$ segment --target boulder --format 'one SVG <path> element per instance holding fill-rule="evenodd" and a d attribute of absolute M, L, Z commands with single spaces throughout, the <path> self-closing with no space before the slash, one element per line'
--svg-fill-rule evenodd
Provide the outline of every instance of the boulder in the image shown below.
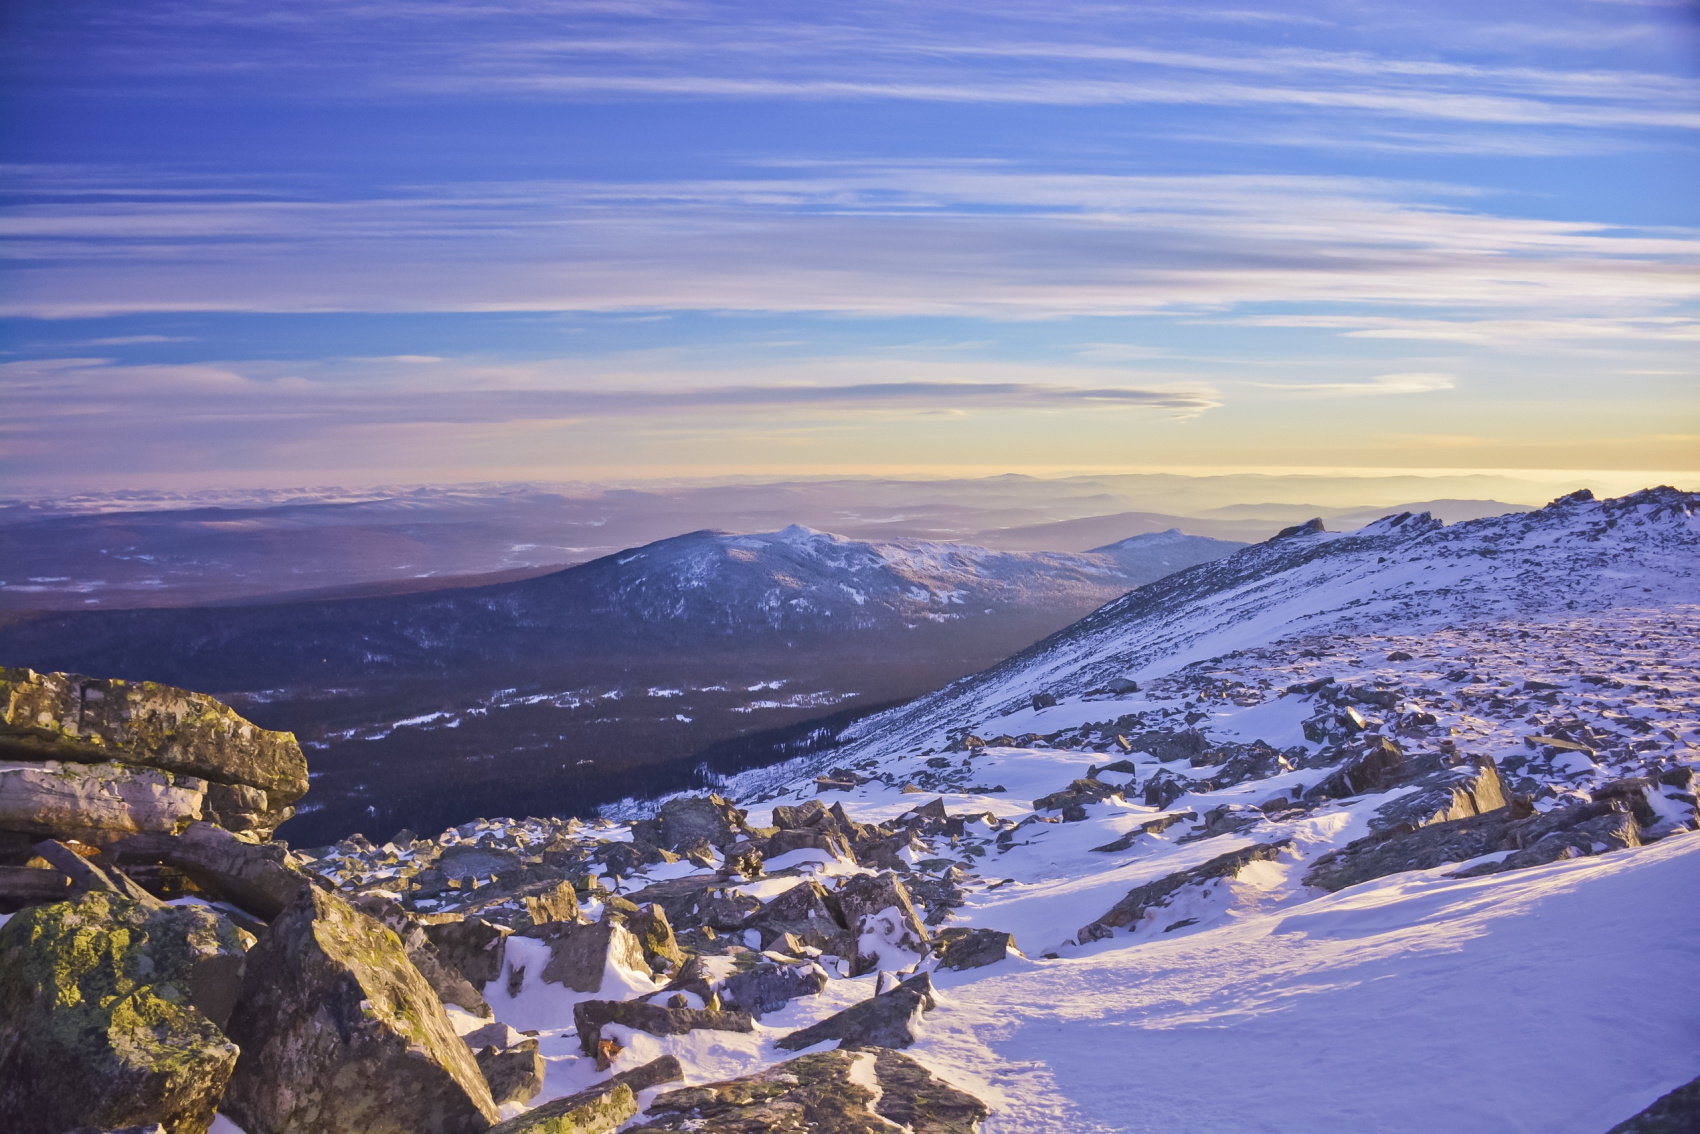
<path fill-rule="evenodd" d="M 722 983 L 720 991 L 729 1006 L 751 1014 L 758 1019 L 766 1013 L 780 1010 L 792 1000 L 805 996 L 818 995 L 825 990 L 829 979 L 820 966 L 810 961 L 784 964 L 762 964 L 733 974 Z"/>
<path fill-rule="evenodd" d="M 593 999 L 578 1002 L 573 1009 L 575 1026 L 583 1052 L 587 1055 L 596 1055 L 603 1025 L 613 1023 L 659 1036 L 686 1034 L 699 1029 L 748 1033 L 753 1031 L 753 1019 L 748 1012 L 712 1009 L 678 1008 L 653 1004 L 641 1000 L 621 1001 Z"/>
<path fill-rule="evenodd" d="M 786 1035 L 776 1042 L 777 1047 L 786 1050 L 801 1050 L 822 1042 L 838 1039 L 841 1049 L 860 1047 L 905 1048 L 915 1041 L 922 1014 L 936 1007 L 930 974 L 921 973 L 900 982 L 895 987 L 852 1006 L 811 1026 Z"/>
<path fill-rule="evenodd" d="M 514 896 L 524 907 L 527 919 L 533 925 L 576 921 L 581 914 L 575 888 L 569 880 L 556 881 L 542 881 L 522 887 Z"/>
<path fill-rule="evenodd" d="M 140 832 L 176 833 L 202 816 L 207 782 L 189 775 L 113 762 L 86 763 L 52 760 L 29 762 L 0 759 L 0 830 L 70 839 L 103 847 Z"/>
<path fill-rule="evenodd" d="M 858 875 L 847 879 L 843 887 L 832 896 L 843 924 L 856 942 L 853 976 L 880 968 L 903 969 L 928 951 L 930 936 L 901 879 L 895 873 L 888 872 L 878 875 Z"/>
<path fill-rule="evenodd" d="M 537 1039 L 518 1032 L 507 1024 L 493 1023 L 461 1037 L 475 1056 L 479 1069 L 490 1089 L 493 1100 L 498 1107 L 511 1102 L 528 1102 L 542 1090 L 546 1068 Z"/>
<path fill-rule="evenodd" d="M 727 848 L 749 832 L 744 813 L 716 794 L 703 797 L 682 797 L 669 800 L 661 806 L 654 819 L 632 824 L 633 838 L 673 851 L 689 848 L 703 839 L 718 848 Z"/>
<path fill-rule="evenodd" d="M 0 930 L 0 1127 L 14 1134 L 57 1134 L 86 1125 L 104 1129 L 163 1122 L 175 1134 L 201 1134 L 208 1129 L 238 1057 L 237 1047 L 218 1030 L 229 1016 L 244 969 L 244 943 L 236 928 L 205 907 L 167 907 L 106 892 L 91 892 L 77 900 L 37 906 L 12 916 Z"/>
<path fill-rule="evenodd" d="M 635 912 L 625 915 L 625 924 L 638 941 L 645 960 L 651 970 L 656 973 L 673 973 L 678 971 L 685 958 L 663 908 L 657 904 L 649 903 L 637 908 Z"/>
<path fill-rule="evenodd" d="M 1256 844 L 1218 856 L 1194 868 L 1177 872 L 1135 888 L 1101 917 L 1083 927 L 1076 936 L 1081 943 L 1110 937 L 1114 929 L 1133 926 L 1142 919 L 1147 909 L 1167 905 L 1173 895 L 1185 886 L 1205 883 L 1220 878 L 1232 878 L 1252 862 L 1276 860 L 1281 850 L 1290 845 L 1290 839 L 1273 843 Z"/>
<path fill-rule="evenodd" d="M 274 1134 L 302 1130 L 356 1130 L 378 1134 L 478 1134 L 497 1121 L 496 1107 L 470 1048 L 458 1037 L 437 996 L 407 956 L 398 936 L 336 895 L 306 886 L 251 952 L 242 990 L 227 1031 L 242 1051 L 222 1106 L 250 1134 Z"/>
<path fill-rule="evenodd" d="M 1700 1128 L 1700 1077 L 1662 1096 L 1640 1112 L 1611 1128 L 1608 1134 L 1691 1134 Z"/>
<path fill-rule="evenodd" d="M 421 918 L 425 933 L 443 962 L 461 974 L 475 986 L 481 988 L 502 973 L 505 959 L 506 930 L 481 918 L 448 916 L 435 918 Z"/>
<path fill-rule="evenodd" d="M 1430 869 L 1503 851 L 1514 852 L 1499 861 L 1482 863 L 1459 872 L 1458 876 L 1472 876 L 1545 863 L 1563 857 L 1594 854 L 1596 843 L 1610 849 L 1640 845 L 1639 828 L 1632 814 L 1620 800 L 1602 800 L 1513 819 L 1511 807 L 1415 829 L 1397 827 L 1378 831 L 1318 858 L 1304 878 L 1304 883 L 1332 891 L 1399 872 Z"/>
<path fill-rule="evenodd" d="M 313 884 L 313 879 L 284 844 L 251 842 L 211 823 L 192 823 L 173 843 L 164 860 L 190 877 L 198 887 L 262 919 L 270 920 L 295 900 L 303 889 Z"/>
<path fill-rule="evenodd" d="M 665 1092 L 649 1104 L 644 1124 L 627 1128 L 629 1134 L 692 1131 L 701 1134 L 750 1134 L 757 1131 L 809 1131 L 813 1134 L 865 1134 L 897 1128 L 916 1134 L 973 1134 L 990 1111 L 982 1101 L 937 1079 L 919 1063 L 894 1051 L 859 1052 L 837 1050 L 797 1057 L 754 1074 L 722 1082 Z"/>
<path fill-rule="evenodd" d="M 442 959 L 422 925 L 415 920 L 396 902 L 381 894 L 367 893 L 353 899 L 354 906 L 397 934 L 409 958 L 444 1004 L 457 1006 L 479 1017 L 492 1018 L 493 1012 L 479 990 L 456 969 Z"/>
<path fill-rule="evenodd" d="M 612 1076 L 609 1080 L 572 1095 L 550 1101 L 492 1128 L 489 1134 L 594 1134 L 613 1129 L 637 1113 L 635 1095 L 663 1083 L 682 1080 L 682 1068 L 676 1056 L 666 1055 L 632 1070 Z"/>
<path fill-rule="evenodd" d="M 108 865 L 86 858 L 71 847 L 55 840 L 45 840 L 33 847 L 35 856 L 45 861 L 68 878 L 72 896 L 98 891 L 111 893 L 136 900 L 146 906 L 158 905 L 155 898 L 114 865 Z"/>
<path fill-rule="evenodd" d="M 99 679 L 63 673 L 40 674 L 28 669 L 0 669 L 0 759 L 89 763 L 121 762 L 251 791 L 219 792 L 213 809 L 266 834 L 294 813 L 290 806 L 308 790 L 307 763 L 293 735 L 261 729 L 212 697 L 154 683 Z"/>
<path fill-rule="evenodd" d="M 827 903 L 827 893 L 819 883 L 807 880 L 784 891 L 748 915 L 740 927 L 759 931 L 763 948 L 769 948 L 783 935 L 790 934 L 805 945 L 842 955 L 842 951 L 854 946 L 845 938 L 845 930 L 837 915 Z"/>
<path fill-rule="evenodd" d="M 1024 956 L 1016 946 L 1013 935 L 1006 932 L 983 928 L 954 927 L 938 931 L 934 936 L 933 947 L 939 958 L 939 967 L 962 971 L 1001 962 L 1012 955 L 1019 957 Z"/>
<path fill-rule="evenodd" d="M 1418 790 L 1380 806 L 1370 821 L 1372 831 L 1398 827 L 1413 829 L 1439 823 L 1449 822 L 1506 807 L 1507 797 L 1492 759 L 1482 758 L 1456 767 L 1442 768 L 1405 780 L 1416 785 Z"/>
<path fill-rule="evenodd" d="M 646 978 L 653 978 L 640 941 L 620 918 L 611 918 L 595 924 L 558 923 L 543 927 L 537 935 L 550 947 L 550 958 L 540 974 L 543 981 L 562 984 L 578 993 L 600 992 L 607 966 L 611 963 Z"/>
<path fill-rule="evenodd" d="M 1406 756 L 1395 742 L 1386 738 L 1375 738 L 1365 751 L 1348 759 L 1342 766 L 1305 792 L 1304 798 L 1308 800 L 1339 799 L 1370 792 L 1384 791 L 1398 784 L 1406 767 Z"/>
<path fill-rule="evenodd" d="M 11 913 L 26 906 L 66 900 L 74 896 L 71 892 L 71 879 L 62 872 L 55 869 L 21 866 L 0 866 L 0 913 Z"/>

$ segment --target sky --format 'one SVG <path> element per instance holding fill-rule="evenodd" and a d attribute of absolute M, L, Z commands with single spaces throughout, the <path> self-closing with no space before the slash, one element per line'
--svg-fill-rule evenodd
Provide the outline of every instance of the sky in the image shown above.
<path fill-rule="evenodd" d="M 1700 483 L 1700 6 L 1679 0 L 1295 2 L 1281 4 L 548 2 L 155 0 L 145 5 L 22 0 L 0 7 L 0 237 L 0 494 L 114 488 L 869 474 L 960 475 L 1126 471 L 1517 472 Z"/>

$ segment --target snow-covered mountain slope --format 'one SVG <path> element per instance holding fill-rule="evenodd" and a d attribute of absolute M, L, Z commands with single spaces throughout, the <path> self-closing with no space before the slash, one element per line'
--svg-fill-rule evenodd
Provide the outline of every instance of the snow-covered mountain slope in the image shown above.
<path fill-rule="evenodd" d="M 1094 549 L 1086 554 L 1105 557 L 1116 563 L 1122 573 L 1144 584 L 1196 565 L 1220 559 L 1245 546 L 1242 542 L 1186 534 L 1176 527 L 1165 531 L 1140 534 Z"/>
<path fill-rule="evenodd" d="M 1424 514 L 1390 516 L 1351 533 L 1299 530 L 1142 587 L 990 670 L 864 725 L 870 749 L 887 751 L 907 745 L 940 746 L 951 726 L 975 726 L 1018 707 L 1039 692 L 1075 697 L 1118 678 L 1140 681 L 1195 662 L 1292 637 L 1389 629 L 1407 634 L 1459 624 L 1633 608 L 1658 608 L 1700 602 L 1700 505 L 1695 494 L 1661 488 L 1600 502 L 1584 491 L 1533 511 L 1443 526 Z"/>
<path fill-rule="evenodd" d="M 985 1134 L 1163 1132 L 1600 1134 L 1699 1073 L 1700 1002 L 1686 980 L 1700 926 L 1700 817 L 1695 792 L 1700 756 L 1699 496 L 1654 489 L 1614 502 L 1569 498 L 1532 514 L 1438 527 L 1417 517 L 1390 518 L 1356 534 L 1295 533 L 1138 592 L 989 671 L 870 722 L 847 749 L 734 778 L 722 789 L 749 809 L 745 840 L 702 865 L 644 849 L 653 802 L 613 807 L 594 831 L 543 819 L 469 824 L 405 853 L 438 857 L 466 844 L 571 856 L 635 902 L 671 902 L 683 942 L 727 971 L 800 964 L 820 973 L 819 993 L 794 996 L 743 1031 L 666 1035 L 610 1024 L 615 1073 L 671 1053 L 693 1086 L 767 1070 L 795 1055 L 794 1033 L 871 999 L 895 974 L 930 973 L 936 1006 L 914 1009 L 908 1053 L 936 1077 L 986 1102 Z M 673 992 L 608 968 L 596 993 L 576 993 L 531 975 L 546 957 L 540 945 L 520 943 L 524 973 L 483 986 L 497 1019 L 537 1032 L 549 1074 L 534 1107 L 601 1077 L 574 1030 L 574 1005 L 592 996 L 663 1003 Z M 344 886 L 411 893 L 395 849 L 345 845 L 323 853 L 318 868 Z M 812 885 L 840 911 L 826 950 L 773 932 Z M 974 929 L 1009 933 L 1020 951 L 951 964 L 948 933 Z M 840 896 L 900 885 L 916 907 L 853 919 Z M 415 908 L 498 911 L 515 898 L 463 888 Z M 931 946 L 877 928 L 924 918 Z M 736 866 L 766 852 L 764 873 Z"/>

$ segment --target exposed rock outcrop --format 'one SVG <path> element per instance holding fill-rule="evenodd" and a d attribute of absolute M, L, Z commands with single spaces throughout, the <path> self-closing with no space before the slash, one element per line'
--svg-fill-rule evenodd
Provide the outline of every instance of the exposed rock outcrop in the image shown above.
<path fill-rule="evenodd" d="M 16 1134 L 59 1134 L 85 1125 L 105 1129 L 162 1122 L 175 1134 L 201 1134 L 208 1128 L 237 1060 L 238 1048 L 221 1033 L 242 979 L 245 946 L 238 931 L 226 920 L 201 907 L 166 907 L 105 892 L 92 892 L 75 901 L 37 906 L 14 915 L 0 930 L 0 1127 Z"/>
<path fill-rule="evenodd" d="M 573 1009 L 575 1027 L 585 1055 L 596 1055 L 603 1025 L 614 1023 L 656 1035 L 683 1035 L 698 1029 L 747 1033 L 753 1031 L 753 1018 L 746 1012 L 711 1009 L 675 1008 L 639 1000 L 619 1001 L 592 999 L 578 1002 Z"/>
<path fill-rule="evenodd" d="M 594 1134 L 613 1129 L 637 1113 L 636 1094 L 667 1082 L 676 1082 L 682 1078 L 682 1069 L 677 1057 L 667 1055 L 629 1071 L 618 1074 L 581 1092 L 550 1101 L 493 1128 L 488 1134 Z"/>
<path fill-rule="evenodd" d="M 990 1111 L 980 1100 L 939 1080 L 914 1060 L 893 1051 L 859 1052 L 840 1050 L 801 1056 L 751 1076 L 663 1093 L 650 1104 L 645 1124 L 629 1128 L 635 1134 L 692 1131 L 701 1134 L 747 1134 L 754 1131 L 808 1130 L 813 1134 L 867 1134 L 896 1127 L 918 1134 L 973 1134 Z"/>
<path fill-rule="evenodd" d="M 520 1033 L 505 1023 L 493 1023 L 463 1036 L 468 1047 L 474 1052 L 478 1067 L 490 1089 L 493 1100 L 498 1106 L 511 1102 L 528 1102 L 542 1090 L 546 1068 L 537 1039 Z"/>
<path fill-rule="evenodd" d="M 20 669 L 0 669 L 0 761 L 94 766 L 113 786 L 99 798 L 133 796 L 137 789 L 126 786 L 138 772 L 122 775 L 108 767 L 113 763 L 167 774 L 166 784 L 203 797 L 192 818 L 207 818 L 231 829 L 269 833 L 293 814 L 292 806 L 308 789 L 306 761 L 292 734 L 263 730 L 210 696 L 162 685 Z M 161 818 L 147 825 L 122 822 L 148 816 L 114 815 L 120 833 L 174 829 Z M 38 833 L 82 837 L 72 830 L 46 830 Z M 89 794 L 88 778 L 83 776 L 83 795 Z M 105 816 L 107 812 L 92 808 L 89 814 Z"/>
<path fill-rule="evenodd" d="M 242 1050 L 223 1105 L 249 1134 L 278 1134 L 300 1130 L 358 1130 L 381 1134 L 480 1134 L 497 1120 L 495 1105 L 472 1052 L 456 1034 L 439 1000 L 407 956 L 399 937 L 337 896 L 309 886 L 274 922 L 250 955 L 241 993 L 227 1032 Z"/>
<path fill-rule="evenodd" d="M 1220 878 L 1232 878 L 1253 862 L 1275 860 L 1288 842 L 1284 840 L 1276 843 L 1257 844 L 1218 856 L 1195 868 L 1177 872 L 1134 889 L 1102 916 L 1082 928 L 1076 938 L 1082 943 L 1109 937 L 1115 928 L 1131 927 L 1141 920 L 1148 909 L 1166 905 L 1175 893 L 1186 886 L 1205 883 Z"/>
<path fill-rule="evenodd" d="M 886 1048 L 906 1048 L 915 1041 L 922 1014 L 937 1007 L 930 976 L 922 972 L 889 989 L 808 1027 L 789 1034 L 775 1043 L 779 1049 L 798 1051 L 822 1042 L 838 1039 L 841 1048 L 871 1047 Z"/>

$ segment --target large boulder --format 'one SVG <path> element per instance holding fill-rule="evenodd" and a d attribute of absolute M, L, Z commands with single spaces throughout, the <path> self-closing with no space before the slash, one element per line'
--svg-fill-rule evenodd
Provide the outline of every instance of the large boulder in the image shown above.
<path fill-rule="evenodd" d="M 679 1081 L 682 1077 L 682 1068 L 676 1056 L 666 1055 L 579 1092 L 549 1101 L 493 1128 L 488 1134 L 601 1134 L 614 1129 L 638 1112 L 636 1095 L 661 1083 Z"/>
<path fill-rule="evenodd" d="M 174 1134 L 201 1134 L 209 1128 L 239 1053 L 222 1032 L 242 979 L 245 945 L 235 926 L 204 907 L 168 907 L 96 890 L 75 901 L 33 907 L 11 917 L 0 930 L 0 1128 L 12 1134 L 59 1134 L 85 1125 L 105 1129 L 162 1122 Z"/>
<path fill-rule="evenodd" d="M 685 850 L 703 839 L 716 847 L 727 848 L 749 833 L 745 813 L 717 794 L 704 797 L 682 797 L 669 800 L 661 806 L 654 819 L 637 822 L 632 825 L 633 838 L 670 851 Z"/>
<path fill-rule="evenodd" d="M 919 1063 L 894 1051 L 858 1052 L 839 1050 L 801 1056 L 742 1078 L 666 1092 L 650 1103 L 644 1124 L 627 1128 L 629 1134 L 693 1131 L 697 1134 L 749 1134 L 756 1131 L 809 1131 L 813 1134 L 863 1134 L 897 1128 L 916 1134 L 973 1134 L 990 1111 L 982 1101 L 937 1079 Z"/>
<path fill-rule="evenodd" d="M 1492 759 L 1482 758 L 1453 767 L 1443 767 L 1404 780 L 1408 784 L 1414 784 L 1417 790 L 1399 797 L 1380 807 L 1370 821 L 1372 831 L 1400 827 L 1411 829 L 1452 821 L 1496 810 L 1508 805 L 1503 785 Z"/>
<path fill-rule="evenodd" d="M 626 925 L 622 919 L 612 918 L 595 924 L 559 923 L 544 927 L 539 935 L 550 947 L 550 958 L 540 974 L 544 981 L 558 983 L 580 993 L 595 993 L 600 991 L 607 967 L 613 964 L 643 978 L 653 978 L 653 972 L 645 957 L 641 941 Z"/>
<path fill-rule="evenodd" d="M 481 988 L 503 972 L 505 961 L 505 940 L 508 935 L 504 929 L 479 917 L 459 917 L 451 915 L 421 918 L 425 932 L 442 961 L 461 974 L 474 985 Z"/>
<path fill-rule="evenodd" d="M 308 886 L 276 920 L 251 952 L 241 994 L 227 1030 L 242 1052 L 222 1105 L 249 1134 L 281 1134 L 298 1131 L 359 1131 L 375 1134 L 480 1134 L 498 1119 L 495 1106 L 472 1052 L 456 1033 L 439 999 L 407 956 L 397 935 L 334 894 Z"/>
<path fill-rule="evenodd" d="M 1691 1134 L 1700 1128 L 1700 1076 L 1685 1085 L 1677 1088 L 1662 1096 L 1640 1112 L 1611 1128 L 1608 1134 Z"/>
<path fill-rule="evenodd" d="M 939 967 L 956 970 L 964 970 L 981 967 L 1003 961 L 1011 956 L 1020 957 L 1024 956 L 1017 947 L 1013 935 L 1006 932 L 985 928 L 952 927 L 936 932 L 934 939 L 934 950 L 939 955 Z"/>
<path fill-rule="evenodd" d="M 0 669 L 0 760 L 105 764 L 113 761 L 207 781 L 209 815 L 228 828 L 268 833 L 293 814 L 292 804 L 308 791 L 307 764 L 294 735 L 259 728 L 216 699 L 170 686 L 19 669 Z"/>
<path fill-rule="evenodd" d="M 490 1019 L 494 1013 L 479 989 L 442 958 L 422 925 L 397 903 L 382 894 L 368 893 L 354 899 L 355 906 L 397 934 L 409 958 L 444 1004 L 453 1005 L 477 1016 Z"/>
<path fill-rule="evenodd" d="M 844 955 L 854 950 L 854 941 L 847 935 L 838 915 L 827 903 L 828 894 L 818 882 L 804 881 L 781 893 L 748 915 L 741 924 L 743 928 L 756 930 L 760 935 L 762 948 L 772 948 L 779 939 L 788 934 L 802 944 L 836 955 Z"/>
<path fill-rule="evenodd" d="M 769 1012 L 778 1011 L 792 1000 L 805 996 L 818 995 L 824 991 L 829 979 L 820 966 L 812 962 L 795 962 L 780 964 L 761 963 L 734 973 L 720 985 L 726 1004 L 759 1018 Z"/>
<path fill-rule="evenodd" d="M 250 841 L 253 836 L 241 837 L 211 823 L 191 823 L 170 847 L 164 861 L 187 874 L 201 888 L 260 918 L 270 920 L 292 903 L 304 889 L 313 884 L 312 878 L 283 844 Z"/>
<path fill-rule="evenodd" d="M 799 1051 L 822 1042 L 838 1040 L 841 1048 L 869 1047 L 906 1048 L 915 1041 L 922 1014 L 937 1007 L 930 975 L 922 972 L 887 990 L 808 1027 L 786 1035 L 776 1042 L 777 1048 Z"/>
<path fill-rule="evenodd" d="M 22 833 L 32 838 L 55 837 L 103 847 L 142 832 L 176 833 L 203 815 L 207 781 L 188 775 L 112 762 L 84 763 L 53 760 L 34 762 L 0 759 L 0 830 Z"/>

